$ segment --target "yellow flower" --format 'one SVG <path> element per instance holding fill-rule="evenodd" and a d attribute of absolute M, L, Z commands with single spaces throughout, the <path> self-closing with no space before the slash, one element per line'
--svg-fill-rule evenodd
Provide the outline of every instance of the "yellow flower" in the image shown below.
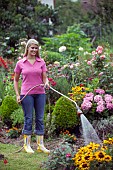
<path fill-rule="evenodd" d="M 108 162 L 112 161 L 112 157 L 109 155 L 105 155 L 105 161 Z"/>
<path fill-rule="evenodd" d="M 90 164 L 85 161 L 81 163 L 79 167 L 80 169 L 81 170 L 89 170 Z"/>
<path fill-rule="evenodd" d="M 96 153 L 95 151 L 96 161 L 97 159 L 100 163 L 101 162 L 105 160 L 105 157 L 106 153 L 102 151 L 97 151 Z"/>
<path fill-rule="evenodd" d="M 106 144 L 113 144 L 113 138 L 108 138 L 108 140 L 104 140 L 103 143 Z"/>

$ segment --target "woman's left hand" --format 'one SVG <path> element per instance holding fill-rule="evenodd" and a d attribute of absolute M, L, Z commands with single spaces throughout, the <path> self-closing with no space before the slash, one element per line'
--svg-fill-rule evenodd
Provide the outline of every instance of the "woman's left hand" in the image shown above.
<path fill-rule="evenodd" d="M 44 84 L 44 87 L 47 89 L 51 88 L 50 87 L 49 83 L 48 82 Z"/>

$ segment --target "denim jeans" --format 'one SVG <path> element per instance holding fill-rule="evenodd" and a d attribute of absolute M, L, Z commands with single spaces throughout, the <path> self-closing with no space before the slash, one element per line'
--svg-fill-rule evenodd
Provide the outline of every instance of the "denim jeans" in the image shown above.
<path fill-rule="evenodd" d="M 28 95 L 24 98 L 22 102 L 21 102 L 24 113 L 24 126 L 22 132 L 22 134 L 31 135 L 32 133 L 33 117 L 33 112 L 35 109 L 35 128 L 34 133 L 37 135 L 44 135 L 44 128 L 43 119 L 44 115 L 45 101 L 45 94 L 34 94 L 32 95 Z M 25 95 L 21 95 L 21 98 L 25 97 L 23 96 Z"/>

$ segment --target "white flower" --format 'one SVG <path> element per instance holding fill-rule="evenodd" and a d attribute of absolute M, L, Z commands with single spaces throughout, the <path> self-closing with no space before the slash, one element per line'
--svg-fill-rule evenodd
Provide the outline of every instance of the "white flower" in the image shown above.
<path fill-rule="evenodd" d="M 73 69 L 74 65 L 72 63 L 70 66 L 70 69 Z"/>
<path fill-rule="evenodd" d="M 22 42 L 21 43 L 22 46 L 26 46 L 26 42 L 24 41 Z"/>
<path fill-rule="evenodd" d="M 89 54 L 86 50 L 86 52 L 84 52 L 84 55 L 88 55 Z"/>
<path fill-rule="evenodd" d="M 83 51 L 83 48 L 81 47 L 79 47 L 79 51 Z"/>
<path fill-rule="evenodd" d="M 60 66 L 60 62 L 56 61 L 54 63 L 55 66 Z"/>
<path fill-rule="evenodd" d="M 75 65 L 76 67 L 80 66 L 80 63 L 78 61 Z"/>
<path fill-rule="evenodd" d="M 66 46 L 62 46 L 59 48 L 59 52 L 62 52 L 66 50 Z"/>

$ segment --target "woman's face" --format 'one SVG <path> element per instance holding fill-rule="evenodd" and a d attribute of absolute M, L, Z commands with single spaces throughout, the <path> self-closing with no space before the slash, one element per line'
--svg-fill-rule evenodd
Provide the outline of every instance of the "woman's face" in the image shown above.
<path fill-rule="evenodd" d="M 28 48 L 28 55 L 32 56 L 36 56 L 38 52 L 38 46 L 34 44 L 31 44 Z"/>

